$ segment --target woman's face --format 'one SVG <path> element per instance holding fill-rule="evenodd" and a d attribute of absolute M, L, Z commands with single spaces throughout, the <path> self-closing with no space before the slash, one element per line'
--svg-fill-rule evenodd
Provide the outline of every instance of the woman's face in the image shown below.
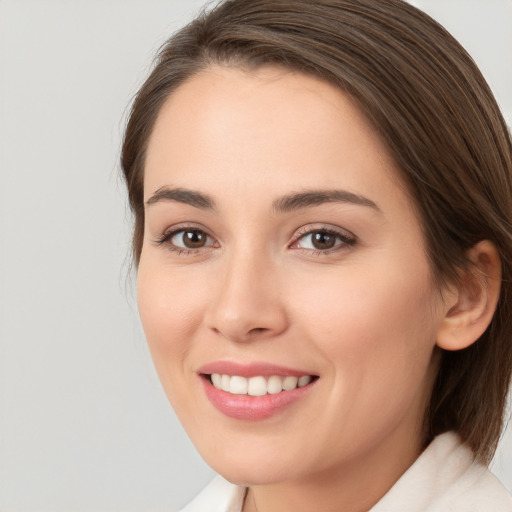
<path fill-rule="evenodd" d="M 138 302 L 144 330 L 165 392 L 198 450 L 212 467 L 236 483 L 255 484 L 314 477 L 382 464 L 408 466 L 420 451 L 422 419 L 436 367 L 435 336 L 446 311 L 433 285 L 419 222 L 385 146 L 351 99 L 336 88 L 311 77 L 274 68 L 246 71 L 215 67 L 192 78 L 171 95 L 161 111 L 149 143 L 144 182 L 146 215 L 144 240 L 138 274 Z"/>

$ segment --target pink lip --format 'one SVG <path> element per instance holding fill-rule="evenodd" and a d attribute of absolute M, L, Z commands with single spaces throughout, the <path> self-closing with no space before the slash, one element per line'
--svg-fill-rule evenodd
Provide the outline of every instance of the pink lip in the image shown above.
<path fill-rule="evenodd" d="M 304 387 L 282 392 L 277 394 L 268 394 L 263 396 L 255 397 L 247 395 L 235 395 L 215 388 L 206 378 L 202 378 L 204 390 L 208 399 L 220 412 L 229 417 L 241 420 L 257 421 L 268 418 L 280 412 L 288 406 L 297 401 L 308 392 L 314 383 L 308 385 Z"/>
<path fill-rule="evenodd" d="M 225 361 L 219 361 L 200 367 L 199 372 L 205 394 L 214 407 L 226 416 L 240 420 L 255 421 L 264 420 L 281 412 L 286 408 L 299 400 L 309 392 L 315 382 L 303 387 L 288 391 L 256 397 L 245 395 L 236 395 L 215 388 L 206 376 L 215 373 L 240 376 L 248 378 L 256 376 L 269 377 L 273 375 L 298 377 L 312 374 L 307 372 L 265 363 L 255 363 L 246 365 Z"/>
<path fill-rule="evenodd" d="M 269 377 L 273 375 L 285 376 L 294 376 L 298 377 L 306 375 L 314 375 L 306 371 L 299 370 L 261 362 L 246 364 L 241 364 L 228 361 L 217 361 L 200 367 L 197 373 L 210 375 L 214 373 L 241 376 L 247 378 L 259 376 Z"/>

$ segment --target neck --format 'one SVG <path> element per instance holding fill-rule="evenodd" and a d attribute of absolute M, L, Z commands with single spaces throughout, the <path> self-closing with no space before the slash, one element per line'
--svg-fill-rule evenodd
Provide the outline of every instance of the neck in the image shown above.
<path fill-rule="evenodd" d="M 420 436 L 415 436 L 408 442 L 404 442 L 404 434 L 400 429 L 388 439 L 363 456 L 358 456 L 357 460 L 348 461 L 343 467 L 328 469 L 314 476 L 310 475 L 305 478 L 264 485 L 257 485 L 249 488 L 242 512 L 310 512 L 320 510 L 324 512 L 367 512 L 382 498 L 417 458 L 421 451 Z"/>

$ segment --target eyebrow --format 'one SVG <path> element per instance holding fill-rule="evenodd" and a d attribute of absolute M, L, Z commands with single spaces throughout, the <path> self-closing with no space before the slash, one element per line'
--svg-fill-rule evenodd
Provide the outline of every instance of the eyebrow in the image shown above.
<path fill-rule="evenodd" d="M 278 213 L 285 213 L 327 203 L 347 203 L 371 208 L 380 213 L 383 213 L 375 202 L 363 196 L 344 190 L 307 190 L 301 192 L 289 194 L 275 200 L 272 204 L 273 210 Z M 148 206 L 163 201 L 172 201 L 187 204 L 200 209 L 209 210 L 213 210 L 216 208 L 214 200 L 208 195 L 192 190 L 181 188 L 177 188 L 173 189 L 166 186 L 162 186 L 144 203 Z"/>
<path fill-rule="evenodd" d="M 273 210 L 279 213 L 285 213 L 296 210 L 328 203 L 348 203 L 371 208 L 380 213 L 383 213 L 376 203 L 366 197 L 344 190 L 332 190 L 309 190 L 284 196 L 273 202 Z"/>
<path fill-rule="evenodd" d="M 187 189 L 179 188 L 172 189 L 166 186 L 163 186 L 156 191 L 146 202 L 146 207 L 162 201 L 172 201 L 187 204 L 200 209 L 209 210 L 215 210 L 215 203 L 211 197 L 205 194 Z"/>

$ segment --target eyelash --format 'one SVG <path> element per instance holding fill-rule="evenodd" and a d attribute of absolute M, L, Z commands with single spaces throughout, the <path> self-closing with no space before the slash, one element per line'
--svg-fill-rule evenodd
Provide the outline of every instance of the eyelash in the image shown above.
<path fill-rule="evenodd" d="M 356 237 L 343 230 L 324 226 L 312 227 L 310 225 L 300 228 L 294 237 L 294 241 L 290 245 L 291 248 L 295 248 L 309 254 L 326 255 L 334 253 L 351 247 L 357 244 L 357 240 Z M 334 247 L 327 249 L 314 249 L 295 247 L 305 237 L 313 235 L 319 233 L 334 237 L 341 242 L 336 244 Z"/>
<path fill-rule="evenodd" d="M 356 237 L 344 231 L 335 229 L 331 227 L 320 226 L 312 228 L 311 226 L 304 226 L 294 236 L 294 240 L 288 247 L 308 254 L 323 255 L 331 254 L 347 248 L 356 245 L 357 241 Z M 205 250 L 218 247 L 218 245 L 210 235 L 203 229 L 197 226 L 190 225 L 186 226 L 179 226 L 165 233 L 154 241 L 159 246 L 167 246 L 167 249 L 180 255 L 189 255 L 196 254 Z M 197 248 L 189 248 L 179 247 L 171 243 L 172 238 L 181 233 L 187 232 L 195 232 L 204 235 L 214 243 L 209 245 Z M 333 247 L 326 250 L 297 247 L 298 242 L 308 236 L 313 235 L 318 232 L 325 235 L 335 237 L 339 242 Z"/>
<path fill-rule="evenodd" d="M 166 232 L 161 236 L 155 240 L 155 243 L 160 246 L 166 246 L 167 249 L 180 255 L 187 255 L 196 254 L 201 251 L 211 248 L 213 246 L 207 246 L 194 249 L 194 248 L 179 247 L 171 243 L 172 238 L 181 233 L 194 232 L 201 233 L 211 240 L 213 239 L 206 231 L 198 226 L 190 225 L 183 226 L 178 226 L 171 230 Z"/>

